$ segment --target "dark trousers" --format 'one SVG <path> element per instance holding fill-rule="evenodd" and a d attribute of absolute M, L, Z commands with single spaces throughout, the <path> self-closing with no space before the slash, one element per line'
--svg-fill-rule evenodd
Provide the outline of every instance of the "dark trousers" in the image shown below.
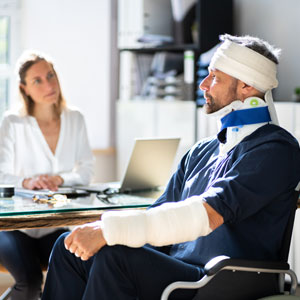
<path fill-rule="evenodd" d="M 15 284 L 10 295 L 12 300 L 34 300 L 39 299 L 41 293 L 41 289 L 43 278 L 41 267 L 41 264 L 47 266 L 49 257 L 53 246 L 57 238 L 66 230 L 61 229 L 37 239 L 30 237 L 24 233 L 19 231 L 4 231 L 0 232 L 0 262 L 11 274 L 14 278 Z"/>
<path fill-rule="evenodd" d="M 65 249 L 64 244 L 65 235 L 62 235 L 57 241 L 52 252 L 45 286 L 42 299 L 45 300 L 61 300 L 70 299 L 75 300 L 79 299 L 90 300 L 94 300 L 98 299 L 105 300 L 131 300 L 135 299 L 144 300 L 153 300 L 160 299 L 162 293 L 165 287 L 172 282 L 181 280 L 188 281 L 195 281 L 201 278 L 202 274 L 201 268 L 183 262 L 173 258 L 168 255 L 150 247 L 135 248 L 131 248 L 123 246 L 105 246 L 100 251 L 87 261 L 83 261 Z M 172 299 L 191 299 L 196 291 L 190 290 L 178 290 Z"/>

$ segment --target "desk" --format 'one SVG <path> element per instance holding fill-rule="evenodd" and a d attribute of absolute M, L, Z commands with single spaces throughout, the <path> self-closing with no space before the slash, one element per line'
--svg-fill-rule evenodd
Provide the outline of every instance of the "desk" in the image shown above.
<path fill-rule="evenodd" d="M 78 225 L 97 220 L 99 220 L 102 213 L 107 210 L 113 210 L 145 208 L 152 204 L 159 196 L 163 191 L 156 191 L 156 192 L 115 195 L 109 198 L 109 202 L 98 199 L 95 193 L 90 195 L 91 196 L 72 199 L 67 203 L 60 206 L 55 206 L 47 204 L 37 203 L 29 198 L 24 198 L 15 196 L 11 198 L 0 198 L 0 230 L 10 230 L 34 228 L 53 227 L 60 227 L 74 225 Z"/>
<path fill-rule="evenodd" d="M 145 208 L 152 204 L 160 195 L 163 191 L 156 191 L 158 192 L 142 193 L 131 195 L 117 195 L 110 198 L 110 203 L 106 203 L 98 199 L 94 193 L 87 197 L 71 199 L 69 203 L 59 207 L 53 207 L 47 204 L 35 203 L 32 199 L 13 196 L 12 198 L 0 198 L 0 230 L 11 230 L 32 228 L 55 227 L 59 227 L 84 224 L 85 223 L 94 221 L 99 219 L 102 213 L 107 210 L 111 210 L 136 208 Z M 300 197 L 298 203 L 298 208 L 300 208 Z"/>

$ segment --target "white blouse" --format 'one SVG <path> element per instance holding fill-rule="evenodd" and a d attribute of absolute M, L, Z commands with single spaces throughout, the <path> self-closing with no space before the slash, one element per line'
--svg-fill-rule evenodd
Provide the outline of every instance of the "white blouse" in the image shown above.
<path fill-rule="evenodd" d="M 41 174 L 56 175 L 60 175 L 64 181 L 63 185 L 67 186 L 76 185 L 86 185 L 90 183 L 93 173 L 93 156 L 90 148 L 84 119 L 82 114 L 77 110 L 69 108 L 65 108 L 61 115 L 61 125 L 60 132 L 55 154 L 52 153 L 41 131 L 35 118 L 31 116 L 23 116 L 17 113 L 7 112 L 5 115 L 0 128 L 0 184 L 12 184 L 16 187 L 21 187 L 24 179 Z M 26 231 L 31 236 L 38 237 L 54 231 L 56 229 L 50 228 L 48 229 L 42 229 Z"/>

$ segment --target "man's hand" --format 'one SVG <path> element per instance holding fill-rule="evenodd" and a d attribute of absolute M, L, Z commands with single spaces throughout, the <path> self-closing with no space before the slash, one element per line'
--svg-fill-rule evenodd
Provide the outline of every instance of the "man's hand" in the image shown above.
<path fill-rule="evenodd" d="M 63 179 L 58 175 L 56 175 L 52 176 L 44 174 L 46 175 L 41 175 L 31 178 L 27 178 L 23 180 L 23 184 L 22 184 L 24 188 L 33 190 L 34 189 L 48 189 L 53 191 L 57 190 L 59 186 L 63 184 Z"/>
<path fill-rule="evenodd" d="M 104 238 L 101 226 L 101 221 L 94 222 L 75 227 L 73 231 L 65 238 L 65 245 L 66 249 L 73 253 L 78 257 L 79 257 L 83 260 L 87 260 L 99 251 L 102 247 L 106 245 L 106 242 Z"/>
<path fill-rule="evenodd" d="M 203 204 L 207 212 L 207 213 L 209 220 L 209 225 L 212 230 L 214 230 L 220 226 L 224 223 L 224 220 L 222 216 L 214 209 L 207 203 L 205 202 L 203 202 Z"/>

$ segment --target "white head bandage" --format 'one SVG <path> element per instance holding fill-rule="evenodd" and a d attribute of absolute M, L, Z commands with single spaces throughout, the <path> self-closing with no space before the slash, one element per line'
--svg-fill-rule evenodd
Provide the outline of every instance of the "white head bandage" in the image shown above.
<path fill-rule="evenodd" d="M 265 93 L 265 99 L 268 105 L 272 121 L 274 124 L 278 124 L 277 117 L 272 97 L 271 90 L 279 85 L 276 76 L 277 72 L 277 68 L 275 63 L 269 59 L 255 51 L 245 46 L 236 43 L 226 39 L 217 50 L 212 59 L 210 64 L 210 68 L 219 70 L 227 74 L 244 82 L 248 85 L 253 87 L 259 91 Z"/>

